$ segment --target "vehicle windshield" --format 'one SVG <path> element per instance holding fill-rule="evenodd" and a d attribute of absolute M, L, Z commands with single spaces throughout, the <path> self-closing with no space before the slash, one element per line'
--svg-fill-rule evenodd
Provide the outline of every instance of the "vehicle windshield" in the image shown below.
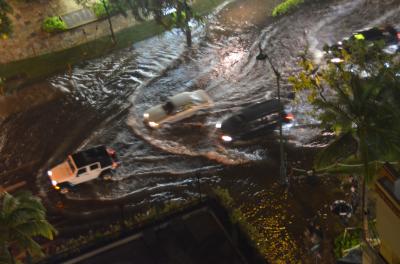
<path fill-rule="evenodd" d="M 75 168 L 70 158 L 68 158 L 67 161 L 70 168 L 73 173 L 75 170 Z"/>
<path fill-rule="evenodd" d="M 237 115 L 232 118 L 235 123 L 239 125 L 245 123 L 245 117 L 241 115 Z"/>
<path fill-rule="evenodd" d="M 280 113 L 276 112 L 276 113 L 269 114 L 261 117 L 250 122 L 249 121 L 248 128 L 255 128 L 261 125 L 271 124 L 276 123 L 278 122 L 280 115 L 281 117 Z"/>
<path fill-rule="evenodd" d="M 190 97 L 192 99 L 192 103 L 195 104 L 201 104 L 205 103 L 205 100 L 203 98 L 196 94 L 191 94 Z"/>
<path fill-rule="evenodd" d="M 174 104 L 170 101 L 165 102 L 162 106 L 163 110 L 169 115 L 173 113 L 175 109 L 175 108 Z"/>

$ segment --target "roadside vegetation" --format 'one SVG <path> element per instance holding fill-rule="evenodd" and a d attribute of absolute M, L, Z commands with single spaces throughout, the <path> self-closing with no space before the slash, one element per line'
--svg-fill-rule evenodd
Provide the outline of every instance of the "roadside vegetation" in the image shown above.
<path fill-rule="evenodd" d="M 141 21 L 152 18 L 156 20 L 159 25 L 163 26 L 166 30 L 170 30 L 173 28 L 178 28 L 185 34 L 188 47 L 192 46 L 192 38 L 191 29 L 189 23 L 192 20 L 199 22 L 203 21 L 201 16 L 195 12 L 194 12 L 192 7 L 187 0 L 172 0 L 162 1 L 146 0 L 142 1 L 124 0 L 100 0 L 92 4 L 89 0 L 74 0 L 80 5 L 91 7 L 98 18 L 107 17 L 110 25 L 110 29 L 112 36 L 114 35 L 114 31 L 110 16 L 119 13 L 126 16 L 127 12 L 131 12 L 134 17 L 139 21 Z M 116 42 L 115 37 L 113 37 L 113 42 Z"/>
<path fill-rule="evenodd" d="M 56 259 L 70 256 L 80 252 L 87 247 L 107 243 L 116 239 L 126 233 L 139 228 L 148 224 L 179 212 L 199 203 L 198 199 L 194 198 L 186 201 L 170 201 L 158 206 L 152 204 L 148 209 L 138 213 L 131 214 L 121 212 L 121 219 L 112 221 L 102 227 L 94 228 L 71 238 L 64 239 L 60 239 L 53 244 L 50 248 L 48 262 L 55 259 L 51 257 L 56 255 Z M 259 248 L 257 242 L 262 238 L 257 229 L 248 222 L 245 216 L 239 208 L 235 208 L 235 203 L 228 190 L 218 187 L 211 190 L 211 196 L 215 199 L 227 210 L 230 222 L 232 226 L 227 228 L 231 231 L 230 228 L 234 229 L 238 227 L 246 237 L 246 242 L 250 244 L 261 253 L 263 248 Z M 42 260 L 43 256 L 34 260 Z M 205 198 L 204 202 L 211 198 Z"/>
<path fill-rule="evenodd" d="M 46 210 L 39 199 L 26 192 L 18 194 L 14 196 L 4 192 L 0 194 L 0 263 L 17 263 L 17 257 L 24 257 L 28 259 L 32 257 L 44 256 L 41 247 L 34 239 L 40 237 L 52 240 L 57 231 L 54 228 L 46 219 Z"/>
<path fill-rule="evenodd" d="M 213 194 L 217 199 L 225 208 L 229 210 L 229 214 L 231 222 L 239 226 L 242 231 L 246 234 L 249 241 L 255 249 L 256 248 L 262 255 L 266 256 L 267 254 L 264 248 L 259 245 L 261 245 L 260 241 L 265 241 L 265 239 L 259 231 L 252 225 L 248 221 L 245 215 L 240 208 L 236 208 L 234 201 L 228 190 L 220 187 L 217 187 L 212 190 Z"/>
<path fill-rule="evenodd" d="M 12 31 L 12 24 L 10 19 L 8 16 L 8 15 L 13 13 L 13 9 L 11 7 L 6 1 L 7 0 L 0 0 L 0 39 L 4 39 L 8 37 L 9 33 L 10 35 Z"/>
<path fill-rule="evenodd" d="M 344 257 L 348 252 L 348 251 L 357 247 L 360 245 L 361 239 L 362 229 L 360 228 L 347 228 L 343 231 L 344 232 L 334 239 L 334 254 L 337 259 Z"/>
<path fill-rule="evenodd" d="M 285 0 L 285 1 L 278 5 L 273 9 L 272 14 L 273 17 L 280 16 L 286 14 L 296 8 L 298 8 L 296 7 L 304 2 L 304 0 Z"/>
<path fill-rule="evenodd" d="M 121 220 L 115 220 L 104 226 L 91 229 L 74 237 L 66 239 L 61 239 L 53 244 L 50 257 L 54 255 L 62 256 L 66 257 L 79 252 L 84 248 L 101 243 L 111 241 L 117 238 L 123 233 L 140 227 L 153 221 L 158 220 L 166 216 L 177 212 L 191 205 L 197 201 L 193 200 L 181 201 L 170 201 L 158 206 L 153 205 L 143 212 L 129 215 L 125 215 L 121 210 Z"/>
<path fill-rule="evenodd" d="M 53 17 L 48 17 L 44 20 L 43 25 L 42 27 L 44 31 L 51 33 L 64 31 L 68 28 L 67 27 L 64 21 L 58 16 L 51 16 Z"/>
<path fill-rule="evenodd" d="M 315 161 L 315 168 L 320 171 L 328 171 L 344 165 L 347 170 L 355 167 L 354 173 L 358 175 L 362 194 L 361 201 L 362 212 L 368 212 L 367 197 L 368 184 L 374 182 L 375 175 L 371 168 L 371 164 L 382 164 L 386 161 L 398 162 L 400 155 L 400 64 L 396 55 L 390 55 L 383 52 L 383 43 L 378 42 L 373 44 L 366 41 L 354 40 L 348 48 L 341 51 L 342 60 L 339 64 L 328 60 L 325 66 L 319 67 L 308 59 L 307 52 L 303 55 L 300 64 L 303 70 L 298 74 L 290 78 L 296 92 L 308 96 L 308 100 L 314 107 L 316 117 L 320 120 L 322 129 L 334 132 L 336 136 L 319 154 Z M 363 235 L 364 241 L 368 240 L 368 221 L 366 213 L 362 213 L 363 221 Z"/>

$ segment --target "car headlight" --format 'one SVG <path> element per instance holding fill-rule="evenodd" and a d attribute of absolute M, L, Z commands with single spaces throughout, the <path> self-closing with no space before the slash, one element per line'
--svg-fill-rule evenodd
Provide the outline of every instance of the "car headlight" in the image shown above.
<path fill-rule="evenodd" d="M 47 171 L 47 175 L 49 176 L 52 176 L 52 171 Z"/>
<path fill-rule="evenodd" d="M 57 185 L 57 181 L 53 180 L 51 182 L 53 186 L 56 186 Z"/>
<path fill-rule="evenodd" d="M 228 142 L 232 141 L 232 137 L 231 137 L 227 135 L 223 135 L 221 138 L 223 141 Z"/>
<path fill-rule="evenodd" d="M 149 113 L 144 113 L 143 116 L 144 119 L 148 119 L 149 117 Z"/>
<path fill-rule="evenodd" d="M 152 122 L 152 121 L 148 123 L 150 127 L 155 128 L 159 126 L 159 124 L 155 122 Z"/>
<path fill-rule="evenodd" d="M 217 122 L 215 126 L 218 130 L 219 129 L 222 127 L 222 123 L 221 122 Z"/>
<path fill-rule="evenodd" d="M 340 63 L 344 61 L 343 59 L 339 58 L 333 58 L 330 60 L 331 62 L 337 64 L 335 63 Z"/>

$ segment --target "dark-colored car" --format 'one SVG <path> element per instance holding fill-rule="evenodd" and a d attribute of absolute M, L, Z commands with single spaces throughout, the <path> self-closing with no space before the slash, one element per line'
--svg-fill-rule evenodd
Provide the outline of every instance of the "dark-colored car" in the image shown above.
<path fill-rule="evenodd" d="M 278 127 L 280 121 L 283 123 L 288 123 L 293 119 L 293 115 L 285 112 L 283 104 L 276 99 L 275 99 L 265 101 L 256 103 L 249 106 L 230 116 L 222 121 L 217 123 L 216 126 L 219 137 L 223 142 L 232 142 L 238 140 L 249 140 L 263 135 L 274 130 Z"/>
<path fill-rule="evenodd" d="M 324 47 L 325 50 L 330 56 L 332 62 L 337 63 L 341 62 L 341 50 L 345 50 L 350 53 L 349 47 L 349 43 L 356 41 L 368 41 L 372 42 L 377 41 L 383 41 L 385 45 L 384 50 L 386 53 L 393 54 L 400 51 L 400 32 L 396 30 L 393 26 L 387 26 L 383 27 L 374 27 L 353 33 L 352 37 L 346 38 L 331 46 Z"/>

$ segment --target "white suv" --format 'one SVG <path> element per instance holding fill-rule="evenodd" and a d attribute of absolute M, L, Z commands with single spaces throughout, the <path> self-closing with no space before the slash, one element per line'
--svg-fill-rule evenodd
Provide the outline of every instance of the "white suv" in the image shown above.
<path fill-rule="evenodd" d="M 66 160 L 47 171 L 47 175 L 48 175 L 54 188 L 62 193 L 67 193 L 71 187 L 100 177 L 106 180 L 111 179 L 114 170 L 120 165 L 116 155 L 115 151 L 104 146 L 98 146 L 69 155 Z"/>

